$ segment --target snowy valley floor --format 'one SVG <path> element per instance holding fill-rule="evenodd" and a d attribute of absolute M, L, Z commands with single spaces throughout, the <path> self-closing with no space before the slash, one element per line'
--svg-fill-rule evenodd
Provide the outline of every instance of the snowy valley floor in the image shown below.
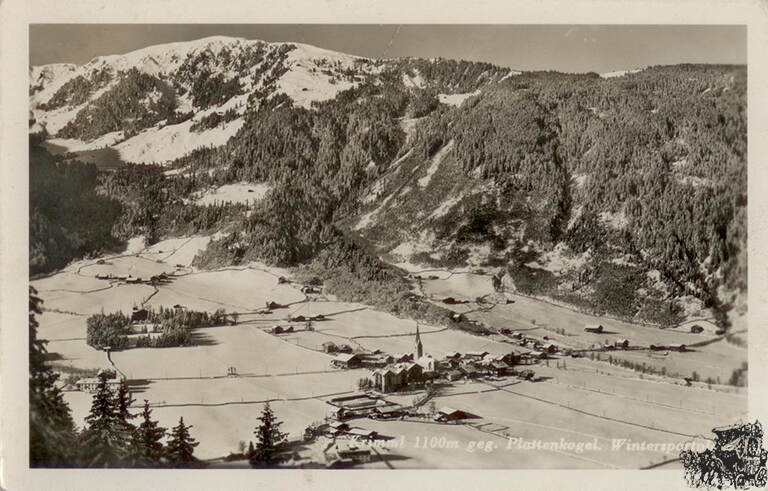
<path fill-rule="evenodd" d="M 61 368 L 101 368 L 111 364 L 104 353 L 86 345 L 86 317 L 94 313 L 121 310 L 127 314 L 135 306 L 171 307 L 176 304 L 195 310 L 238 312 L 238 325 L 195 329 L 196 346 L 158 349 L 132 349 L 111 353 L 113 365 L 129 379 L 137 407 L 147 398 L 162 426 L 172 427 L 182 415 L 200 442 L 196 456 L 210 460 L 237 451 L 238 442 L 251 440 L 263 402 L 269 401 L 292 438 L 300 438 L 306 425 L 325 419 L 331 407 L 325 401 L 333 396 L 356 391 L 358 379 L 371 374 L 367 369 L 339 370 L 330 367 L 331 356 L 320 350 L 326 340 L 393 354 L 412 351 L 416 323 L 364 306 L 299 292 L 299 285 L 277 283 L 288 272 L 256 264 L 216 271 L 199 271 L 189 266 L 196 252 L 208 242 L 206 237 L 167 240 L 148 248 L 137 247 L 127 255 L 76 262 L 55 275 L 32 281 L 44 301 L 45 312 L 40 317 L 39 337 L 48 339 L 52 365 Z M 673 444 L 710 439 L 712 428 L 747 418 L 746 390 L 723 385 L 686 387 L 680 379 L 652 377 L 587 358 L 568 358 L 564 369 L 559 358 L 532 367 L 543 381 L 525 383 L 510 376 L 496 381 L 459 381 L 446 385 L 434 402 L 478 415 L 467 424 L 441 425 L 426 421 L 395 421 L 353 420 L 351 424 L 394 438 L 391 448 L 376 449 L 380 456 L 366 468 L 641 468 L 675 460 L 679 451 L 650 445 L 643 449 L 614 448 L 618 441 Z M 631 346 L 682 343 L 696 346 L 689 352 L 652 355 L 646 349 L 613 354 L 687 375 L 696 370 L 703 379 L 719 377 L 724 381 L 747 358 L 746 350 L 712 336 L 643 327 L 594 317 L 525 297 L 509 296 L 516 302 L 487 308 L 471 303 L 452 307 L 496 328 L 504 327 L 578 350 L 619 337 L 628 339 Z M 502 335 L 476 336 L 450 328 L 420 325 L 425 352 L 439 359 L 448 351 L 505 353 L 524 350 Z M 439 272 L 440 280 L 425 281 L 424 291 L 436 301 L 445 296 L 471 299 L 491 293 L 490 276 Z M 288 326 L 287 316 L 324 314 L 327 320 L 314 323 L 315 330 L 276 335 L 268 331 L 275 325 Z M 96 274 L 148 276 L 173 272 L 172 282 L 155 287 L 95 279 Z M 92 401 L 89 393 L 66 391 L 76 424 L 81 425 Z M 594 443 L 589 449 L 525 448 L 524 442 L 556 442 Z M 602 323 L 608 333 L 600 335 L 583 332 L 584 324 Z M 268 314 L 258 314 L 268 300 L 288 306 Z M 386 396 L 394 402 L 409 403 L 419 394 Z M 236 367 L 239 377 L 227 377 L 227 368 Z M 565 335 L 554 332 L 555 327 L 565 329 Z"/>

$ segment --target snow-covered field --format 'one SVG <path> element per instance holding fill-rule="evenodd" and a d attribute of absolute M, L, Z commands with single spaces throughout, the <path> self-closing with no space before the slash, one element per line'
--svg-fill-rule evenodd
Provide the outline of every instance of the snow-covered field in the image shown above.
<path fill-rule="evenodd" d="M 197 204 L 202 205 L 210 205 L 216 203 L 252 203 L 263 198 L 270 188 L 269 184 L 261 183 L 237 183 L 224 185 L 206 192 L 197 200 Z"/>

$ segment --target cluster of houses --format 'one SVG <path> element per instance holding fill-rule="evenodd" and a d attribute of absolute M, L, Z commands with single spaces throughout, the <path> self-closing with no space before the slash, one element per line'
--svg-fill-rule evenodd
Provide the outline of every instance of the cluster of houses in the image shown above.
<path fill-rule="evenodd" d="M 95 278 L 99 280 L 116 281 L 121 281 L 127 284 L 154 284 L 163 283 L 169 281 L 172 275 L 163 272 L 158 275 L 154 275 L 147 279 L 140 277 L 135 277 L 131 275 L 115 275 L 111 273 L 103 274 L 96 274 Z"/>
<path fill-rule="evenodd" d="M 417 325 L 415 353 L 401 353 L 393 356 L 379 351 L 372 353 L 352 353 L 351 349 L 347 352 L 339 354 L 331 360 L 331 366 L 342 369 L 361 368 L 368 368 L 372 370 L 372 385 L 375 390 L 387 393 L 410 387 L 423 385 L 427 381 L 438 379 L 453 381 L 461 379 L 472 379 L 484 376 L 497 376 L 514 375 L 526 379 L 533 379 L 535 373 L 530 369 L 518 371 L 513 368 L 517 365 L 533 365 L 557 349 L 521 354 L 511 352 L 504 354 L 492 354 L 485 351 L 472 351 L 462 354 L 454 351 L 447 353 L 443 359 L 438 360 L 424 353 L 419 331 Z"/>
<path fill-rule="evenodd" d="M 545 359 L 549 356 L 563 351 L 560 347 L 555 344 L 548 341 L 545 335 L 545 340 L 541 341 L 537 339 L 526 337 L 520 332 L 514 332 L 507 329 L 503 329 L 499 332 L 510 336 L 515 340 L 515 344 L 533 350 L 529 355 L 530 358 L 541 359 Z"/>
<path fill-rule="evenodd" d="M 347 344 L 337 344 L 331 341 L 327 341 L 322 344 L 322 348 L 325 353 L 340 353 L 349 354 L 353 351 L 351 347 Z M 353 364 L 358 361 L 360 361 L 360 358 L 356 358 L 353 362 Z"/>
<path fill-rule="evenodd" d="M 652 344 L 649 349 L 652 351 L 674 351 L 683 352 L 687 351 L 687 346 L 684 344 L 657 345 L 656 345 Z"/>

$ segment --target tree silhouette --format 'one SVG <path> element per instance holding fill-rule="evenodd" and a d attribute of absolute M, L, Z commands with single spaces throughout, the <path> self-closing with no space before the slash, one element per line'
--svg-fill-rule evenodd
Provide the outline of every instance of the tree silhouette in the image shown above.
<path fill-rule="evenodd" d="M 270 467 L 278 465 L 282 459 L 279 454 L 287 438 L 287 433 L 280 432 L 279 428 L 282 422 L 278 421 L 268 402 L 266 402 L 260 417 L 261 424 L 255 429 L 254 433 L 257 439 L 253 455 L 250 459 L 250 463 L 252 467 Z"/>
<path fill-rule="evenodd" d="M 117 467 L 123 465 L 126 452 L 127 435 L 125 426 L 126 422 L 119 416 L 116 398 L 108 384 L 106 374 L 100 374 L 97 390 L 93 397 L 91 409 L 85 419 L 87 426 L 81 435 L 81 447 L 83 463 L 86 467 Z"/>
<path fill-rule="evenodd" d="M 171 435 L 166 447 L 167 451 L 167 456 L 170 464 L 175 467 L 191 467 L 198 463 L 198 459 L 193 456 L 194 448 L 200 444 L 190 435 L 189 431 L 193 426 L 187 426 L 184 424 L 183 417 L 181 417 L 177 426 L 173 428 Z"/>
<path fill-rule="evenodd" d="M 166 433 L 166 429 L 159 426 L 158 422 L 151 419 L 151 411 L 149 407 L 149 403 L 145 398 L 142 416 L 143 420 L 133 433 L 131 441 L 131 453 L 134 465 L 141 467 L 156 467 L 162 465 L 165 454 L 165 450 L 161 441 Z"/>
<path fill-rule="evenodd" d="M 45 363 L 46 341 L 37 338 L 38 323 L 34 315 L 40 314 L 42 301 L 34 288 L 29 287 L 29 355 L 30 451 L 29 458 L 31 467 L 62 467 L 75 464 L 76 442 L 76 434 L 69 408 L 63 399 L 61 390 L 54 385 L 58 377 Z"/>

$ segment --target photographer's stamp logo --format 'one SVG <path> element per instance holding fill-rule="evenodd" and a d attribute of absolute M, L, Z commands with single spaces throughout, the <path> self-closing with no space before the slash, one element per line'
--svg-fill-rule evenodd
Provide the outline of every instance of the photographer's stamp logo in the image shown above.
<path fill-rule="evenodd" d="M 684 466 L 686 479 L 691 487 L 724 489 L 731 487 L 737 489 L 761 488 L 765 486 L 768 479 L 766 464 L 768 453 L 762 446 L 763 430 L 758 420 L 753 423 L 739 424 L 716 428 L 711 431 L 715 434 L 714 447 L 700 452 L 689 450 L 682 451 L 679 455 Z"/>

